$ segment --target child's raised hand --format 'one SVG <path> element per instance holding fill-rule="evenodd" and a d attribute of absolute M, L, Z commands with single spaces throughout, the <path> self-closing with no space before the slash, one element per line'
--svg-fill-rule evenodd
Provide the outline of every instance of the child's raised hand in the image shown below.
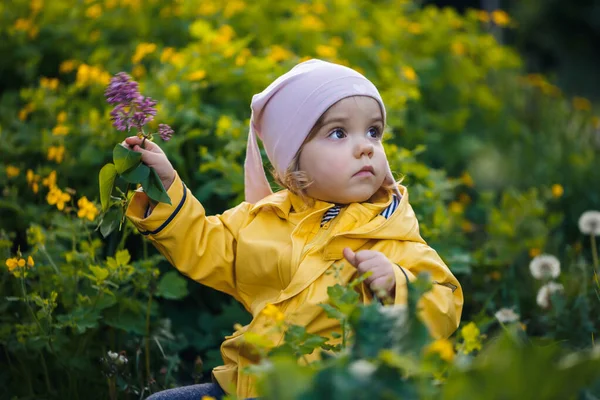
<path fill-rule="evenodd" d="M 163 151 L 158 145 L 153 142 L 146 140 L 144 143 L 145 149 L 140 148 L 143 139 L 137 136 L 132 136 L 127 138 L 123 141 L 122 145 L 142 154 L 142 162 L 151 167 L 156 171 L 165 189 L 168 190 L 175 178 L 175 171 L 173 167 Z"/>
<path fill-rule="evenodd" d="M 383 289 L 390 294 L 395 287 L 394 264 L 381 252 L 370 250 L 363 250 L 355 253 L 350 248 L 346 247 L 343 251 L 344 257 L 358 270 L 361 275 L 369 271 L 373 273 L 365 281 L 374 293 L 379 289 Z"/>

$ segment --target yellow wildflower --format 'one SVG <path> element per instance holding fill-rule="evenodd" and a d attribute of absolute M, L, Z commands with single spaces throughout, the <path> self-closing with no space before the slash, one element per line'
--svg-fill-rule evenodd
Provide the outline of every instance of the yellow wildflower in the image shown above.
<path fill-rule="evenodd" d="M 473 232 L 475 229 L 475 225 L 469 221 L 465 221 L 467 220 L 461 222 L 461 230 L 462 228 L 463 232 L 468 232 L 466 233 Z"/>
<path fill-rule="evenodd" d="M 337 53 L 337 49 L 335 47 L 323 45 L 318 45 L 316 48 L 316 52 L 319 57 L 326 58 L 332 58 L 336 57 Z"/>
<path fill-rule="evenodd" d="M 472 187 L 474 186 L 474 182 L 473 179 L 468 172 L 464 172 L 461 177 L 460 179 L 462 184 L 468 187 Z"/>
<path fill-rule="evenodd" d="M 42 185 L 47 187 L 50 189 L 56 186 L 57 176 L 57 175 L 56 171 L 53 170 L 47 177 L 42 180 Z"/>
<path fill-rule="evenodd" d="M 62 163 L 63 159 L 64 159 L 65 147 L 61 145 L 59 146 L 50 146 L 48 150 L 47 159 L 50 161 L 55 161 L 59 164 Z"/>
<path fill-rule="evenodd" d="M 64 136 L 68 134 L 69 132 L 69 128 L 66 126 L 62 125 L 58 124 L 60 125 L 55 126 L 52 131 L 52 134 L 56 136 Z"/>
<path fill-rule="evenodd" d="M 372 38 L 366 36 L 358 39 L 356 43 L 359 47 L 372 47 L 374 43 Z"/>
<path fill-rule="evenodd" d="M 333 36 L 329 41 L 330 44 L 335 47 L 341 47 L 344 43 L 342 38 L 338 36 Z"/>
<path fill-rule="evenodd" d="M 486 23 L 490 21 L 490 16 L 487 11 L 482 10 L 478 10 L 476 13 L 476 16 L 479 21 Z"/>
<path fill-rule="evenodd" d="M 461 56 L 465 54 L 466 52 L 466 47 L 463 43 L 458 41 L 454 41 L 451 45 L 451 50 L 454 55 Z"/>
<path fill-rule="evenodd" d="M 223 15 L 227 18 L 229 18 L 238 13 L 242 11 L 246 8 L 246 3 L 240 0 L 230 0 L 228 1 L 227 1 L 223 11 Z"/>
<path fill-rule="evenodd" d="M 562 197 L 563 193 L 564 195 L 564 190 L 561 184 L 554 184 L 551 188 L 553 197 L 558 198 Z"/>
<path fill-rule="evenodd" d="M 413 22 L 409 24 L 408 23 L 407 30 L 408 32 L 415 35 L 421 34 L 423 30 L 421 25 L 419 23 Z"/>
<path fill-rule="evenodd" d="M 41 177 L 33 172 L 30 168 L 26 174 L 26 178 L 29 185 L 31 186 L 34 193 L 37 193 L 39 189 L 39 185 L 38 183 Z"/>
<path fill-rule="evenodd" d="M 427 354 L 438 354 L 443 361 L 450 362 L 454 359 L 455 354 L 454 349 L 452 342 L 447 339 L 439 339 L 436 340 L 426 347 L 425 352 Z"/>
<path fill-rule="evenodd" d="M 134 55 L 132 57 L 132 62 L 136 64 L 140 62 L 143 58 L 152 53 L 156 50 L 156 44 L 152 43 L 141 43 L 137 45 Z"/>
<path fill-rule="evenodd" d="M 163 49 L 161 53 L 160 58 L 161 63 L 163 63 L 170 62 L 170 61 L 175 53 L 176 53 L 175 49 L 172 47 L 167 47 Z"/>
<path fill-rule="evenodd" d="M 464 341 L 462 351 L 466 354 L 470 353 L 477 350 L 481 350 L 482 347 L 480 331 L 476 324 L 474 322 L 470 322 L 461 329 L 460 334 Z"/>
<path fill-rule="evenodd" d="M 505 11 L 501 10 L 496 10 L 491 13 L 491 17 L 493 21 L 496 25 L 504 27 L 509 25 L 511 21 L 509 16 Z"/>
<path fill-rule="evenodd" d="M 266 317 L 271 319 L 277 322 L 281 322 L 285 319 L 285 315 L 280 311 L 278 307 L 272 304 L 268 304 L 262 311 L 261 313 Z"/>
<path fill-rule="evenodd" d="M 214 14 L 218 11 L 218 9 L 217 5 L 210 1 L 203 1 L 198 9 L 198 14 L 204 16 L 210 16 Z"/>
<path fill-rule="evenodd" d="M 18 263 L 19 259 L 17 258 L 10 258 L 6 260 L 5 264 L 9 270 L 11 272 L 16 268 L 18 267 Z"/>
<path fill-rule="evenodd" d="M 248 59 L 251 55 L 251 51 L 249 49 L 245 48 L 241 50 L 241 51 L 238 55 L 235 60 L 235 65 L 237 66 L 241 66 L 245 65 Z"/>
<path fill-rule="evenodd" d="M 25 105 L 19 112 L 18 118 L 22 121 L 24 121 L 33 110 L 34 112 L 35 106 L 33 103 L 29 103 Z"/>
<path fill-rule="evenodd" d="M 64 123 L 65 122 L 67 118 L 67 113 L 64 111 L 62 111 L 58 113 L 57 118 L 57 123 L 60 124 Z"/>
<path fill-rule="evenodd" d="M 317 31 L 321 31 L 324 29 L 324 25 L 322 21 L 317 17 L 309 14 L 304 16 L 301 21 L 301 27 L 307 30 Z"/>
<path fill-rule="evenodd" d="M 532 248 L 530 249 L 529 250 L 529 255 L 531 258 L 535 258 L 537 256 L 541 254 L 541 249 L 539 248 Z"/>
<path fill-rule="evenodd" d="M 141 79 L 146 74 L 146 70 L 144 66 L 139 64 L 136 64 L 133 68 L 131 73 L 133 77 L 137 79 Z"/>
<path fill-rule="evenodd" d="M 59 68 L 59 72 L 64 74 L 72 72 L 76 67 L 78 63 L 74 60 L 65 60 L 60 64 Z"/>
<path fill-rule="evenodd" d="M 228 44 L 235 35 L 235 32 L 233 28 L 229 25 L 226 24 L 221 26 L 217 32 L 217 35 L 213 38 L 212 43 L 217 46 L 224 45 Z"/>
<path fill-rule="evenodd" d="M 455 214 L 460 214 L 464 212 L 464 205 L 459 202 L 454 201 L 450 203 L 449 208 L 450 211 Z"/>
<path fill-rule="evenodd" d="M 490 278 L 495 281 L 499 281 L 501 279 L 502 275 L 499 271 L 494 271 L 490 273 Z"/>
<path fill-rule="evenodd" d="M 323 3 L 317 2 L 315 3 L 314 3 L 312 8 L 315 13 L 318 14 L 323 14 L 327 12 L 327 8 Z"/>
<path fill-rule="evenodd" d="M 40 86 L 43 88 L 51 90 L 55 90 L 58 88 L 59 84 L 59 80 L 55 78 L 51 78 L 41 77 L 40 80 Z"/>
<path fill-rule="evenodd" d="M 35 264 L 33 259 L 30 255 L 27 260 L 27 266 L 30 268 L 32 268 L 34 265 Z"/>
<path fill-rule="evenodd" d="M 214 397 L 206 395 L 203 395 L 201 399 L 202 400 L 217 400 Z"/>
<path fill-rule="evenodd" d="M 43 0 L 32 0 L 30 3 L 30 7 L 32 14 L 36 14 L 40 12 L 43 6 Z"/>
<path fill-rule="evenodd" d="M 410 81 L 414 81 L 417 79 L 417 75 L 415 71 L 412 67 L 408 66 L 403 66 L 402 68 L 402 72 L 406 79 L 407 79 Z"/>
<path fill-rule="evenodd" d="M 77 215 L 80 219 L 86 218 L 90 221 L 94 220 L 98 214 L 98 210 L 96 206 L 85 197 L 87 196 L 84 196 L 79 199 L 77 204 L 79 208 Z"/>
<path fill-rule="evenodd" d="M 12 178 L 18 176 L 20 172 L 20 169 L 14 166 L 10 165 L 9 165 L 7 166 L 6 167 L 6 176 L 7 174 L 8 178 Z"/>
<path fill-rule="evenodd" d="M 197 70 L 187 75 L 187 79 L 191 81 L 197 81 L 201 80 L 205 78 L 207 73 L 206 72 L 205 70 L 199 69 L 201 70 Z"/>
<path fill-rule="evenodd" d="M 27 31 L 30 29 L 31 25 L 31 21 L 26 19 L 20 18 L 15 21 L 15 22 L 13 26 L 15 30 L 20 31 Z"/>
<path fill-rule="evenodd" d="M 48 204 L 52 205 L 56 205 L 59 210 L 63 210 L 66 202 L 71 201 L 71 196 L 67 193 L 62 192 L 58 187 L 55 187 L 50 189 L 49 193 L 47 195 L 47 200 Z"/>
<path fill-rule="evenodd" d="M 577 97 L 577 96 L 573 98 L 572 102 L 575 109 L 585 111 L 590 111 L 592 107 L 591 103 L 588 99 L 581 97 Z"/>
<path fill-rule="evenodd" d="M 76 82 L 77 86 L 82 87 L 88 86 L 94 84 L 108 85 L 111 78 L 110 74 L 99 67 L 92 66 L 84 64 L 80 64 L 78 68 L 76 78 Z"/>
<path fill-rule="evenodd" d="M 272 62 L 277 63 L 288 59 L 292 57 L 293 53 L 281 46 L 277 45 L 274 45 L 270 47 L 270 52 L 268 56 L 268 57 Z"/>
<path fill-rule="evenodd" d="M 86 9 L 85 16 L 92 19 L 96 19 L 102 15 L 102 8 L 100 4 L 96 4 Z"/>

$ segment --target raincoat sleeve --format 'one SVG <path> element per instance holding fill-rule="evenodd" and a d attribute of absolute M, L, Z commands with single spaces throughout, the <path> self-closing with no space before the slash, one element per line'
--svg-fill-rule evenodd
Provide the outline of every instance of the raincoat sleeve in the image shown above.
<path fill-rule="evenodd" d="M 396 280 L 395 303 L 400 304 L 405 304 L 407 300 L 407 279 L 412 282 L 420 272 L 429 272 L 434 287 L 422 297 L 418 305 L 422 318 L 434 338 L 445 338 L 451 335 L 457 328 L 460 322 L 463 304 L 463 296 L 462 289 L 458 281 L 439 256 L 436 251 L 423 242 L 411 241 L 384 241 L 381 251 L 398 267 L 394 270 Z"/>
<path fill-rule="evenodd" d="M 247 222 L 250 204 L 245 203 L 226 211 L 221 215 L 207 216 L 203 207 L 177 175 L 168 191 L 172 204 L 160 203 L 155 207 L 150 215 L 144 218 L 148 203 L 148 197 L 142 192 L 135 193 L 126 212 L 128 218 L 143 235 L 147 237 L 175 268 L 195 281 L 231 295 L 239 300 L 237 293 L 234 267 L 238 232 Z"/>

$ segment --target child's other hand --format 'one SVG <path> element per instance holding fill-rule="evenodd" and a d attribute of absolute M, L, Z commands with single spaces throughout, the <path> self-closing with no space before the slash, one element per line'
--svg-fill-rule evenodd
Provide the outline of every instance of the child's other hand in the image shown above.
<path fill-rule="evenodd" d="M 146 140 L 144 143 L 145 149 L 140 148 L 143 139 L 137 136 L 132 136 L 127 138 L 126 138 L 122 145 L 142 154 L 142 162 L 150 167 L 154 168 L 160 178 L 165 190 L 169 189 L 175 178 L 175 171 L 173 167 L 163 151 L 158 145 L 153 142 Z"/>
<path fill-rule="evenodd" d="M 368 277 L 365 281 L 369 286 L 374 293 L 379 289 L 384 289 L 388 293 L 392 293 L 395 288 L 395 283 L 394 264 L 381 252 L 369 250 L 363 250 L 355 253 L 348 247 L 343 250 L 344 257 L 358 270 L 361 275 L 372 270 L 372 275 Z"/>

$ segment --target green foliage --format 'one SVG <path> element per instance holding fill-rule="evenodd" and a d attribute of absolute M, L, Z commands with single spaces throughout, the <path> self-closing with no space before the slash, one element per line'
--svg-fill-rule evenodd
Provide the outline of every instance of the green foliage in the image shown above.
<path fill-rule="evenodd" d="M 364 73 L 380 90 L 388 109 L 386 150 L 392 169 L 403 177 L 424 238 L 438 251 L 462 283 L 465 298 L 464 326 L 449 347 L 460 350 L 451 365 L 435 352 L 427 355 L 430 339 L 417 321 L 389 334 L 386 307 L 357 305 L 354 291 L 332 286 L 326 312 L 341 323 L 333 344 L 298 327 L 288 329 L 284 346 L 274 350 L 263 388 L 267 398 L 299 398 L 307 387 L 314 399 L 335 391 L 340 396 L 423 398 L 434 397 L 512 396 L 530 380 L 551 389 L 565 399 L 590 384 L 589 371 L 596 367 L 591 336 L 600 328 L 597 280 L 593 280 L 593 242 L 579 231 L 577 222 L 583 210 L 600 208 L 599 118 L 586 98 L 568 98 L 542 75 L 525 74 L 519 54 L 496 41 L 489 28 L 502 20 L 470 9 L 464 14 L 406 1 L 331 0 L 279 2 L 273 0 L 180 2 L 106 0 L 92 3 L 17 0 L 0 6 L 0 51 L 13 56 L 0 59 L 0 192 L 0 253 L 4 268 L 0 276 L 0 362 L 10 379 L 0 373 L 0 384 L 14 397 L 113 398 L 125 391 L 139 398 L 159 389 L 198 380 L 220 361 L 219 344 L 235 323 L 249 321 L 248 312 L 218 294 L 188 283 L 166 264 L 122 216 L 135 184 L 139 182 L 155 201 L 168 201 L 156 174 L 139 164 L 139 155 L 119 145 L 125 135 L 112 128 L 104 91 L 112 75 L 120 71 L 131 72 L 145 94 L 160 100 L 156 119 L 171 125 L 178 134 L 162 146 L 183 180 L 212 215 L 243 200 L 243 164 L 251 96 L 305 57 L 317 57 L 348 65 Z M 550 308 L 539 307 L 535 294 L 546 282 L 533 280 L 529 272 L 530 258 L 542 252 L 554 254 L 561 260 L 562 273 L 556 280 L 565 290 L 553 294 Z M 504 327 L 493 315 L 502 308 L 512 308 L 531 340 L 493 339 Z M 296 368 L 296 360 L 316 349 L 337 354 L 317 365 Z M 363 360 L 377 367 L 369 380 L 351 374 L 353 363 Z M 535 368 L 548 371 L 551 381 L 541 382 Z M 537 345 L 539 339 L 552 341 L 551 351 Z M 31 255 L 35 266 L 17 266 Z M 529 368 L 498 368 L 521 363 Z M 536 398 L 550 398 L 542 388 Z M 568 352 L 584 351 L 576 360 Z M 118 361 L 122 350 L 129 362 Z"/>

